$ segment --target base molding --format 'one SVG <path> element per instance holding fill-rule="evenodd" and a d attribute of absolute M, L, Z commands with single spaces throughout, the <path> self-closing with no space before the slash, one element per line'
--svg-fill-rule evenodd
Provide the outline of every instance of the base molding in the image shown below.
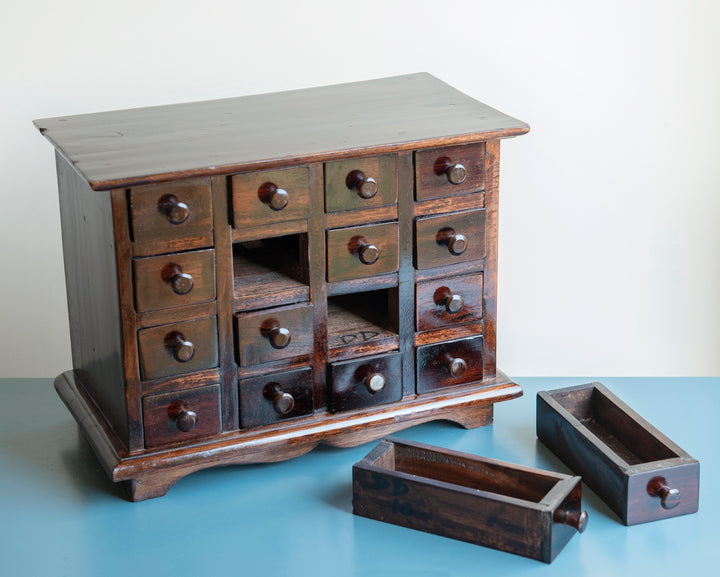
<path fill-rule="evenodd" d="M 498 370 L 497 378 L 442 394 L 411 396 L 396 403 L 348 413 L 320 413 L 308 418 L 250 430 L 233 431 L 181 445 L 130 453 L 108 425 L 87 394 L 74 371 L 66 371 L 55 379 L 56 391 L 79 425 L 105 470 L 114 482 L 129 481 L 131 500 L 139 501 L 164 495 L 180 479 L 196 471 L 222 465 L 278 462 L 300 456 L 323 444 L 339 447 L 351 447 L 373 441 L 411 426 L 434 420 L 448 420 L 468 429 L 493 424 L 493 403 L 512 399 L 522 395 L 522 388 Z"/>

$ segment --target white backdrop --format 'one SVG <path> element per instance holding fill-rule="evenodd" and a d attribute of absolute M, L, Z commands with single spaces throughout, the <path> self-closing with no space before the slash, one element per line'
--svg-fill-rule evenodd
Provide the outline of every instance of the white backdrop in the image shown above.
<path fill-rule="evenodd" d="M 499 331 L 499 365 L 511 375 L 720 375 L 720 34 L 720 2 L 663 0 L 547 1 L 306 1 L 126 0 L 112 3 L 97 0 L 5 2 L 0 15 L 1 92 L 0 101 L 2 200 L 0 227 L 2 278 L 0 282 L 0 376 L 53 376 L 71 366 L 53 149 L 30 125 L 34 118 L 217 98 L 330 84 L 427 70 L 470 95 L 531 124 L 530 134 L 503 143 L 501 157 Z"/>

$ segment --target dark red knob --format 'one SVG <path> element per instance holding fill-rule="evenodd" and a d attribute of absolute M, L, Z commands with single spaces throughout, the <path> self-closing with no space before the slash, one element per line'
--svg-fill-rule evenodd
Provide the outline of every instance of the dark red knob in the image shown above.
<path fill-rule="evenodd" d="M 163 280 L 169 283 L 174 293 L 180 295 L 188 294 L 193 289 L 194 283 L 193 277 L 189 274 L 183 272 L 181 266 L 175 263 L 169 263 L 162 269 L 161 276 Z"/>
<path fill-rule="evenodd" d="M 460 255 L 464 253 L 468 245 L 466 237 L 462 234 L 457 233 L 453 228 L 447 228 L 439 231 L 436 237 L 437 244 L 446 245 L 450 253 L 454 255 Z"/>
<path fill-rule="evenodd" d="M 434 168 L 435 172 L 438 176 L 445 175 L 450 183 L 456 185 L 463 183 L 467 177 L 467 170 L 463 164 L 459 163 L 455 163 L 448 157 L 440 157 L 435 161 Z"/>
<path fill-rule="evenodd" d="M 260 328 L 261 335 L 267 338 L 273 348 L 282 349 L 288 346 L 291 341 L 291 332 L 286 328 L 282 327 L 279 321 L 273 317 L 263 322 Z"/>
<path fill-rule="evenodd" d="M 588 516 L 587 511 L 575 511 L 571 512 L 564 510 L 556 510 L 554 516 L 554 521 L 558 523 L 570 526 L 576 529 L 579 533 L 583 533 L 586 528 L 588 520 Z"/>
<path fill-rule="evenodd" d="M 363 381 L 369 392 L 373 394 L 382 391 L 386 385 L 386 381 L 385 377 L 380 373 L 374 372 L 365 377 Z"/>
<path fill-rule="evenodd" d="M 196 425 L 197 421 L 197 414 L 193 411 L 184 409 L 179 412 L 177 417 L 175 421 L 176 425 L 179 430 L 184 432 L 188 432 L 193 429 Z"/>
<path fill-rule="evenodd" d="M 680 490 L 676 488 L 671 488 L 667 483 L 665 478 L 661 477 L 654 477 L 648 484 L 647 489 L 648 495 L 661 498 L 661 505 L 664 509 L 669 510 L 675 508 L 680 504 L 681 500 Z"/>
<path fill-rule="evenodd" d="M 281 391 L 279 383 L 270 383 L 264 387 L 263 396 L 267 399 L 272 402 L 274 410 L 279 414 L 283 416 L 287 415 L 293 411 L 295 402 L 294 398 L 291 394 Z"/>
<path fill-rule="evenodd" d="M 375 196 L 378 191 L 378 183 L 374 178 L 366 176 L 361 170 L 353 170 L 348 175 L 346 179 L 346 184 L 349 189 L 355 191 L 361 197 L 365 199 L 369 199 Z"/>
<path fill-rule="evenodd" d="M 439 306 L 443 306 L 448 313 L 455 314 L 462 310 L 464 306 L 464 299 L 461 295 L 452 293 L 452 291 L 447 287 L 444 286 L 437 289 L 434 294 L 434 302 Z"/>
<path fill-rule="evenodd" d="M 356 254 L 362 263 L 368 265 L 374 264 L 379 259 L 380 253 L 379 248 L 375 245 L 368 242 L 367 239 L 361 236 L 357 236 L 352 238 L 348 244 L 348 249 L 351 254 Z"/>
<path fill-rule="evenodd" d="M 289 201 L 289 196 L 287 191 L 278 187 L 273 183 L 268 182 L 261 185 L 258 191 L 258 195 L 261 201 L 269 206 L 273 211 L 279 211 L 286 207 Z"/>
<path fill-rule="evenodd" d="M 177 196 L 170 194 L 162 196 L 158 204 L 159 210 L 165 215 L 169 222 L 176 225 L 184 223 L 188 218 L 190 213 L 188 205 L 178 200 Z"/>
<path fill-rule="evenodd" d="M 444 361 L 445 366 L 450 374 L 452 378 L 458 378 L 462 377 L 465 373 L 467 369 L 467 364 L 463 359 L 458 357 L 454 357 L 450 354 L 446 354 Z"/>
<path fill-rule="evenodd" d="M 185 338 L 182 333 L 175 331 L 169 334 L 168 334 L 165 340 L 166 346 L 171 349 L 174 358 L 179 362 L 186 362 L 192 359 L 195 351 L 193 343 Z"/>

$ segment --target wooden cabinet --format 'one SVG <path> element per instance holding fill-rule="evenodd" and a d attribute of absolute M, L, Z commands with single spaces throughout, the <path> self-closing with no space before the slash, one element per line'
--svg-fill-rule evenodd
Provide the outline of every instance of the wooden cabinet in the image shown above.
<path fill-rule="evenodd" d="M 262 96 L 35 121 L 39 129 L 56 147 L 74 370 L 59 375 L 55 385 L 114 481 L 130 481 L 133 500 L 162 496 L 180 477 L 209 466 L 234 463 L 269 462 L 297 456 L 322 443 L 349 447 L 431 419 L 451 419 L 469 428 L 491 423 L 493 403 L 519 396 L 523 391 L 495 367 L 499 141 L 528 131 L 525 124 L 471 99 L 426 73 Z"/>

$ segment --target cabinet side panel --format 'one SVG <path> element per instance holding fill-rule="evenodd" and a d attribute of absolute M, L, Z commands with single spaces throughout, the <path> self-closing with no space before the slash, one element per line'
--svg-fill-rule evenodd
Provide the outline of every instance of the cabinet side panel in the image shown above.
<path fill-rule="evenodd" d="M 56 155 L 61 217 L 62 236 L 73 367 L 82 385 L 103 414 L 120 439 L 127 445 L 128 431 L 123 363 L 123 350 L 116 256 L 110 192 L 94 192 L 61 155 Z"/>
<path fill-rule="evenodd" d="M 486 262 L 484 273 L 483 326 L 484 344 L 483 360 L 484 366 L 484 379 L 493 379 L 496 374 L 496 331 L 497 309 L 498 246 L 499 174 L 500 140 L 491 140 L 486 143 L 485 152 L 485 173 L 486 177 L 485 200 L 485 208 Z"/>

